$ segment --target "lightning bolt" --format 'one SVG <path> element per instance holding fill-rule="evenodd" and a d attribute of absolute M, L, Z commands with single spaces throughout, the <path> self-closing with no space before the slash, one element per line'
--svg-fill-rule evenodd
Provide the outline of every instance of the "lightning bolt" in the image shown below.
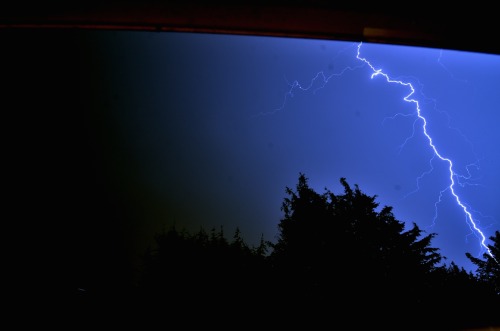
<path fill-rule="evenodd" d="M 304 86 L 296 80 L 291 83 L 287 81 L 289 88 L 284 97 L 281 106 L 271 111 L 265 112 L 261 112 L 252 116 L 253 117 L 258 117 L 270 115 L 273 115 L 279 111 L 283 110 L 288 100 L 294 96 L 294 91 L 298 90 L 301 91 L 309 91 L 314 87 L 313 93 L 315 93 L 319 90 L 324 88 L 329 82 L 332 78 L 336 77 L 340 77 L 344 75 L 347 71 L 353 71 L 359 69 L 363 66 L 362 64 L 355 66 L 347 66 L 343 68 L 340 72 L 336 72 L 329 75 L 327 75 L 322 71 L 318 72 L 311 80 L 307 86 Z M 339 56 L 344 52 L 352 46 L 348 46 L 337 53 L 337 56 Z"/>
<path fill-rule="evenodd" d="M 416 178 L 416 188 L 412 191 L 406 194 L 402 199 L 404 199 L 420 190 L 420 181 L 426 176 L 434 171 L 434 167 L 433 162 L 443 162 L 447 165 L 448 177 L 448 184 L 443 187 L 439 192 L 439 196 L 437 200 L 434 204 L 435 213 L 431 224 L 428 228 L 432 227 L 436 224 L 438 216 L 438 207 L 442 203 L 444 195 L 449 192 L 454 201 L 464 214 L 466 223 L 472 232 L 468 235 L 475 235 L 479 240 L 481 247 L 498 263 L 496 259 L 487 245 L 485 235 L 478 226 L 479 222 L 474 219 L 472 212 L 483 217 L 485 217 L 463 202 L 456 190 L 457 185 L 461 187 L 468 185 L 479 185 L 468 182 L 472 176 L 470 172 L 471 167 L 478 168 L 479 164 L 470 164 L 465 167 L 466 175 L 455 172 L 453 161 L 449 158 L 443 155 L 438 149 L 427 129 L 427 118 L 423 116 L 419 101 L 415 98 L 416 88 L 409 82 L 392 78 L 381 69 L 377 69 L 372 63 L 365 58 L 361 56 L 361 49 L 362 43 L 358 43 L 357 49 L 356 59 L 362 62 L 358 65 L 353 65 L 347 66 L 338 72 L 328 75 L 321 71 L 312 78 L 307 85 L 302 85 L 296 80 L 292 82 L 286 81 L 289 88 L 284 97 L 280 106 L 272 111 L 258 113 L 252 117 L 272 115 L 284 109 L 289 99 L 294 97 L 295 91 L 313 91 L 313 94 L 327 85 L 332 78 L 342 76 L 348 71 L 355 71 L 367 65 L 372 71 L 371 78 L 381 77 L 385 79 L 387 83 L 400 85 L 408 89 L 409 93 L 402 99 L 406 102 L 414 105 L 415 111 L 408 113 L 398 113 L 393 116 L 384 118 L 382 126 L 386 120 L 393 120 L 397 117 L 415 117 L 412 126 L 412 132 L 399 147 L 399 153 L 404 148 L 409 140 L 415 137 L 417 131 L 422 131 L 433 153 L 429 161 L 429 168 Z M 444 113 L 448 120 L 449 127 L 455 130 L 467 143 L 472 144 L 458 129 L 450 127 L 450 119 L 447 113 Z M 442 51 L 441 51 L 438 59 L 438 63 L 450 76 L 454 78 L 451 72 L 444 65 L 441 61 Z M 352 45 L 338 52 L 337 56 L 354 46 Z"/>
<path fill-rule="evenodd" d="M 365 58 L 361 56 L 361 49 L 362 43 L 358 43 L 356 58 L 370 67 L 373 72 L 370 79 L 380 76 L 384 78 L 389 84 L 398 84 L 409 89 L 410 93 L 406 95 L 403 99 L 405 102 L 413 104 L 416 110 L 417 121 L 419 120 L 422 124 L 421 128 L 427 140 L 429 146 L 434 153 L 431 162 L 436 157 L 441 161 L 447 164 L 449 179 L 449 185 L 440 192 L 439 199 L 435 204 L 436 212 L 433 222 L 435 222 L 437 215 L 437 206 L 441 201 L 443 195 L 446 191 L 450 192 L 459 208 L 462 210 L 466 217 L 466 221 L 471 229 L 478 237 L 481 245 L 492 258 L 497 261 L 489 248 L 486 244 L 486 237 L 485 235 L 478 226 L 478 222 L 474 219 L 472 214 L 466 204 L 462 202 L 455 190 L 456 184 L 461 185 L 460 180 L 464 176 L 461 176 L 454 171 L 452 160 L 440 153 L 427 129 L 427 120 L 422 114 L 419 101 L 412 97 L 415 93 L 415 89 L 411 83 L 405 82 L 391 78 L 388 74 L 384 73 L 382 69 L 378 69 Z M 431 169 L 418 178 L 419 179 L 432 170 L 432 162 L 431 164 Z"/>

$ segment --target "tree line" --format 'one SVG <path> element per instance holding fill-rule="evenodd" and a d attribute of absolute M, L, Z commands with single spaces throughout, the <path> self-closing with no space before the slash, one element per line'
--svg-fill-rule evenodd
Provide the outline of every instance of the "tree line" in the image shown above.
<path fill-rule="evenodd" d="M 237 317 L 242 326 L 260 323 L 278 326 L 339 327 L 348 325 L 351 330 L 367 327 L 383 327 L 387 329 L 465 330 L 473 328 L 500 327 L 500 232 L 496 231 L 490 239 L 492 256 L 485 253 L 481 259 L 466 255 L 477 268 L 475 275 L 459 267 L 453 262 L 446 264 L 438 248 L 431 246 L 435 233 L 425 234 L 415 223 L 406 231 L 404 222 L 396 219 L 389 205 L 378 210 L 377 196 L 370 196 L 362 192 L 358 186 L 351 187 L 344 178 L 339 179 L 344 189 L 343 194 L 336 194 L 327 189 L 321 194 L 309 187 L 307 176 L 301 172 L 294 188 L 287 187 L 282 207 L 283 216 L 278 225 L 278 234 L 275 242 L 267 241 L 262 236 L 258 246 L 248 246 L 239 229 L 228 239 L 223 228 L 207 231 L 202 228 L 195 234 L 173 226 L 155 236 L 155 247 L 148 249 L 143 256 L 140 277 L 135 287 L 129 289 L 132 295 L 120 297 L 132 311 L 157 311 L 165 318 L 173 319 L 182 317 L 183 321 L 204 317 L 222 321 Z"/>

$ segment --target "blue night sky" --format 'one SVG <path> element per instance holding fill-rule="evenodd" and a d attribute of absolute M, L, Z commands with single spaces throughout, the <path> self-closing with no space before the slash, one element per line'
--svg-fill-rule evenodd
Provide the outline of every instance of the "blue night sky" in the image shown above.
<path fill-rule="evenodd" d="M 453 189 L 487 240 L 500 226 L 500 207 L 498 201 L 500 183 L 499 110 L 500 56 L 458 51 L 373 44 L 355 42 L 224 35 L 111 31 L 87 31 L 85 55 L 91 103 L 96 112 L 90 123 L 109 132 L 105 158 L 110 189 L 134 207 L 134 216 L 126 227 L 140 249 L 157 233 L 172 224 L 196 233 L 201 225 L 207 230 L 223 227 L 226 237 L 231 238 L 238 226 L 249 245 L 257 245 L 262 235 L 265 240 L 275 241 L 286 187 L 295 188 L 299 173 L 305 173 L 312 187 L 321 193 L 326 187 L 338 195 L 343 193 L 339 178 L 344 177 L 351 186 L 358 185 L 363 192 L 376 196 L 380 206 L 391 205 L 396 218 L 410 225 L 414 222 L 427 233 L 438 233 L 431 246 L 440 248 L 441 254 L 467 270 L 476 270 L 464 253 L 480 257 L 485 251 L 481 244 L 481 237 L 451 193 L 449 163 L 435 155 L 423 130 L 423 119 L 418 117 L 417 104 L 404 101 L 411 92 L 409 84 L 416 90 L 409 98 L 418 101 L 421 116 L 427 120 L 426 129 L 440 155 L 452 161 L 455 185 Z M 362 58 L 391 78 L 407 84 L 389 83 L 383 75 L 372 77 L 374 71 Z"/>

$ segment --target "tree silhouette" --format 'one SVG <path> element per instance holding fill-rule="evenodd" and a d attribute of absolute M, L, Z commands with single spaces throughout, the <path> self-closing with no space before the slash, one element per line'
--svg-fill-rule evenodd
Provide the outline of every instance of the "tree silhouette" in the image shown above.
<path fill-rule="evenodd" d="M 477 276 L 474 296 L 471 295 L 472 299 L 482 304 L 476 306 L 475 316 L 481 316 L 481 319 L 476 319 L 469 323 L 471 325 L 488 327 L 493 326 L 500 327 L 500 241 L 500 231 L 497 230 L 489 239 L 493 242 L 487 246 L 490 250 L 491 254 L 483 253 L 483 260 L 478 258 L 473 257 L 469 252 L 465 254 L 477 268 Z"/>
<path fill-rule="evenodd" d="M 260 245 L 256 247 L 249 247 L 242 237 L 237 227 L 231 241 L 226 240 L 222 226 L 218 232 L 214 227 L 208 234 L 202 227 L 197 234 L 191 235 L 186 230 L 179 231 L 173 226 L 155 237 L 156 247 L 147 251 L 143 259 L 143 272 L 141 282 L 142 296 L 150 302 L 155 302 L 157 306 L 165 310 L 173 312 L 177 315 L 187 312 L 202 314 L 219 314 L 223 311 L 248 311 L 253 303 L 264 293 L 263 289 L 268 276 L 265 272 L 265 254 L 268 244 L 262 239 Z"/>
<path fill-rule="evenodd" d="M 386 206 L 377 211 L 379 204 L 375 201 L 377 196 L 369 196 L 362 192 L 357 185 L 352 189 L 344 178 L 339 179 L 344 188 L 344 194 L 337 195 L 327 189 L 321 195 L 308 186 L 308 179 L 301 172 L 295 190 L 286 187 L 287 196 L 282 205 L 284 216 L 278 225 L 279 233 L 269 258 L 273 271 L 277 273 L 276 284 L 278 293 L 289 307 L 306 307 L 315 314 L 322 310 L 324 302 L 336 302 L 341 312 L 338 317 L 369 314 L 374 324 L 373 318 L 386 318 L 392 314 L 403 314 L 422 305 L 432 288 L 431 283 L 424 281 L 429 274 L 436 269 L 442 258 L 437 249 L 430 246 L 434 233 L 422 237 L 422 232 L 415 223 L 409 230 L 405 231 L 405 224 L 394 217 L 391 207 Z"/>
<path fill-rule="evenodd" d="M 282 210 L 284 214 L 278 225 L 277 242 L 268 242 L 262 237 L 258 247 L 248 247 L 238 227 L 231 240 L 226 240 L 222 226 L 218 231 L 214 228 L 208 233 L 202 228 L 194 235 L 178 230 L 174 226 L 155 237 L 156 247 L 147 251 L 143 261 L 143 276 L 141 280 L 141 302 L 155 302 L 159 313 L 166 318 L 195 318 L 217 324 L 223 314 L 230 315 L 234 320 L 245 321 L 246 326 L 262 324 L 279 327 L 301 326 L 311 328 L 343 326 L 355 328 L 463 330 L 478 327 L 500 326 L 498 311 L 500 296 L 491 284 L 498 284 L 498 265 L 488 256 L 484 256 L 486 260 L 472 259 L 479 267 L 478 277 L 452 263 L 448 266 L 440 264 L 443 258 L 431 244 L 435 234 L 424 234 L 414 222 L 409 226 L 396 219 L 390 206 L 379 207 L 375 197 L 362 192 L 356 184 L 353 189 L 344 178 L 339 179 L 345 191 L 337 195 L 327 189 L 321 195 L 311 188 L 305 175 L 300 173 L 295 189 L 286 187 Z M 498 255 L 500 239 L 497 231 L 491 251 Z"/>
<path fill-rule="evenodd" d="M 433 285 L 433 291 L 428 294 L 425 304 L 428 314 L 432 314 L 437 325 L 448 330 L 462 330 L 498 327 L 500 326 L 500 316 L 498 312 L 500 308 L 500 296 L 496 295 L 490 286 L 471 272 L 467 272 L 464 268 L 460 268 L 452 261 L 449 266 L 444 266 L 435 270 L 429 279 Z"/>
<path fill-rule="evenodd" d="M 484 261 L 480 259 L 474 257 L 469 253 L 467 251 L 466 255 L 471 261 L 474 264 L 478 267 L 477 270 L 478 276 L 482 281 L 486 282 L 491 285 L 494 289 L 496 293 L 500 294 L 500 231 L 496 230 L 494 235 L 489 238 L 493 243 L 493 245 L 487 245 L 492 254 L 492 256 L 486 253 L 483 254 Z"/>

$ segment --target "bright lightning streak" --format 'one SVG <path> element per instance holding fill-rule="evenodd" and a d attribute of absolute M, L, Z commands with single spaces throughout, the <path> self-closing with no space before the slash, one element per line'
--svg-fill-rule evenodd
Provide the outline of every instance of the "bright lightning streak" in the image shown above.
<path fill-rule="evenodd" d="M 371 76 L 372 79 L 378 76 L 384 77 L 388 83 L 398 84 L 409 88 L 411 92 L 402 99 L 406 102 L 415 104 L 417 117 L 422 121 L 422 130 L 428 141 L 428 143 L 434 153 L 433 158 L 437 157 L 442 161 L 448 163 L 449 179 L 449 186 L 440 192 L 439 200 L 436 204 L 436 208 L 441 199 L 442 195 L 445 191 L 449 190 L 460 208 L 462 209 L 471 228 L 480 238 L 480 242 L 481 244 L 492 258 L 495 259 L 490 249 L 486 244 L 486 238 L 482 231 L 479 228 L 471 213 L 455 191 L 456 178 L 459 185 L 460 176 L 454 172 L 452 160 L 444 156 L 439 152 L 427 130 L 427 120 L 422 114 L 418 100 L 411 97 L 415 92 L 413 84 L 390 78 L 388 74 L 384 73 L 381 69 L 377 69 L 365 58 L 360 56 L 362 43 L 359 43 L 356 57 L 359 60 L 367 64 L 372 69 L 373 73 Z"/>

